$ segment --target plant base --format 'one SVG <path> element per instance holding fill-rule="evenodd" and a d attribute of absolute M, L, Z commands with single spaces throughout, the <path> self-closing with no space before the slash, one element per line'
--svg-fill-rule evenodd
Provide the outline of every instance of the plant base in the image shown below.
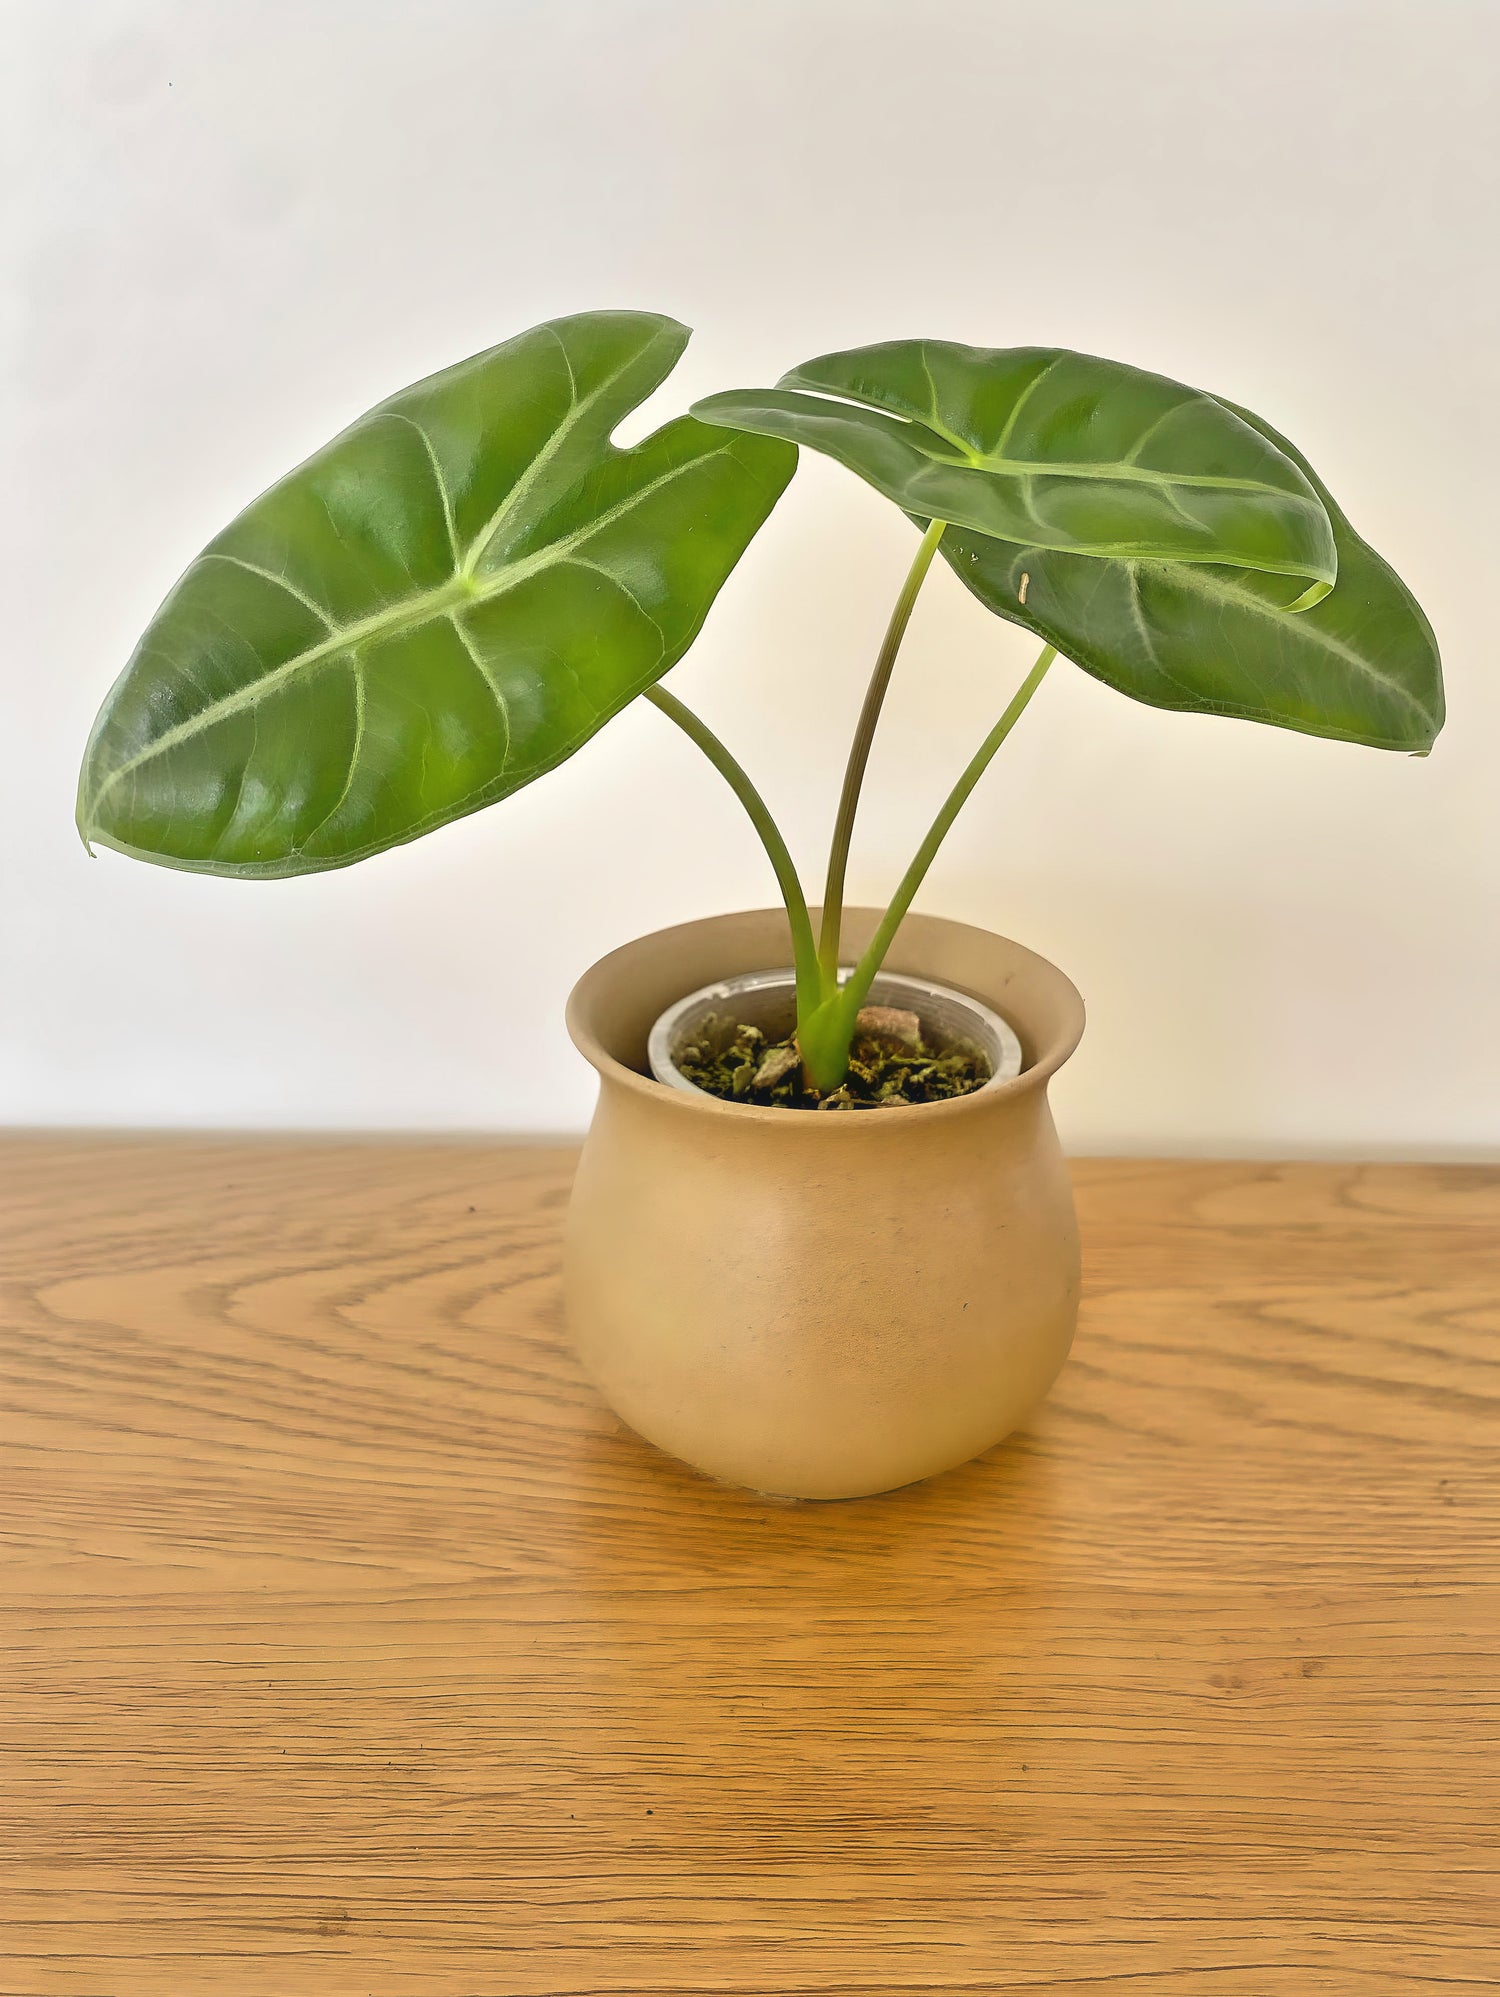
<path fill-rule="evenodd" d="M 980 1048 L 964 1043 L 943 1046 L 928 1043 L 916 1014 L 894 1008 L 869 1008 L 860 1013 L 847 1076 L 841 1087 L 824 1095 L 808 1079 L 794 1035 L 772 1041 L 760 1027 L 712 1013 L 697 1026 L 689 1043 L 676 1051 L 676 1067 L 695 1087 L 722 1100 L 798 1110 L 829 1112 L 894 1108 L 952 1099 L 982 1087 L 993 1077 L 993 1062 Z"/>

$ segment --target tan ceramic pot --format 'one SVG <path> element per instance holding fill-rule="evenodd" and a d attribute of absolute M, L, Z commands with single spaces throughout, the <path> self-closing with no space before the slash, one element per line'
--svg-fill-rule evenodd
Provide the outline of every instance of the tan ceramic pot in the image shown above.
<path fill-rule="evenodd" d="M 832 1499 L 890 1490 L 961 1463 L 1006 1436 L 1040 1404 L 1068 1353 L 1078 1309 L 1078 1246 L 1072 1195 L 1046 1096 L 1047 1082 L 1078 1044 L 1085 1014 L 1075 987 L 1047 961 L 1005 938 L 932 916 L 908 916 L 887 965 L 972 994 L 1002 1013 L 1019 1035 L 1027 1062 L 1020 1075 L 951 1102 L 831 1115 L 728 1103 L 649 1079 L 645 1046 L 656 1017 L 684 995 L 721 978 L 783 966 L 791 958 L 786 916 L 779 910 L 722 916 L 662 931 L 613 952 L 584 975 L 569 1000 L 568 1030 L 601 1079 L 600 1098 L 573 1189 L 563 1258 L 567 1321 L 584 1366 L 616 1413 L 649 1441 L 713 1476 L 776 1495 Z M 846 918 L 846 946 L 857 955 L 879 914 L 854 909 Z"/>

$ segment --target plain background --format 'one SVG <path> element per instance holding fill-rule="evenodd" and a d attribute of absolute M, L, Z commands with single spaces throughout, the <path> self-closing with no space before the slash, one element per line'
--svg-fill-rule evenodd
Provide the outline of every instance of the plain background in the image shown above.
<path fill-rule="evenodd" d="M 763 384 L 818 351 L 898 335 L 1069 345 L 1146 365 L 1249 405 L 1293 437 L 1427 607 L 1446 656 L 1451 720 L 1425 761 L 1143 708 L 1059 666 L 960 822 L 919 904 L 1016 935 L 1055 959 L 1083 989 L 1092 1023 L 1055 1093 L 1065 1141 L 1083 1152 L 1500 1155 L 1499 685 L 1494 662 L 1499 6 L 1240 0 L 847 0 L 36 0 L 3 8 L 5 580 L 1 1120 L 13 1123 L 576 1131 L 593 1089 L 560 1024 L 566 988 L 593 957 L 650 927 L 774 898 L 762 855 L 722 784 L 657 712 L 631 709 L 558 773 L 499 807 L 352 870 L 285 884 L 221 883 L 82 853 L 70 822 L 77 763 L 95 709 L 157 602 L 200 545 L 259 490 L 381 395 L 544 317 L 614 304 L 668 310 L 699 330 L 653 421 L 714 387 Z M 810 458 L 673 679 L 760 777 L 810 878 L 817 873 L 865 673 L 914 542 L 897 512 L 835 465 Z M 850 883 L 854 900 L 887 894 L 941 795 L 1031 658 L 1032 642 L 984 614 L 938 566 L 920 604 L 877 753 Z"/>

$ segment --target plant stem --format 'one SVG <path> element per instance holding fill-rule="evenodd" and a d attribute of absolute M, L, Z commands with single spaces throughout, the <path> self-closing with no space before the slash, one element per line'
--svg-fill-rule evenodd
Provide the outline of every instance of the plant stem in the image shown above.
<path fill-rule="evenodd" d="M 774 871 L 790 923 L 800 1002 L 813 1003 L 819 988 L 817 948 L 803 889 L 787 845 L 769 810 L 744 769 L 707 725 L 678 699 L 659 685 L 647 689 L 644 697 L 676 723 L 703 752 L 729 784 L 744 807 L 762 843 Z"/>
<path fill-rule="evenodd" d="M 869 945 L 839 996 L 852 1020 L 864 1000 L 895 935 L 950 828 L 989 765 L 1035 693 L 1057 653 L 1050 644 L 1043 649 L 1028 676 L 950 792 L 906 872 Z"/>
<path fill-rule="evenodd" d="M 845 877 L 860 793 L 881 709 L 897 657 L 919 590 L 932 563 L 947 522 L 931 520 L 897 598 L 866 692 L 849 755 L 832 840 L 823 902 L 819 960 L 825 990 L 832 992 L 837 980 Z"/>

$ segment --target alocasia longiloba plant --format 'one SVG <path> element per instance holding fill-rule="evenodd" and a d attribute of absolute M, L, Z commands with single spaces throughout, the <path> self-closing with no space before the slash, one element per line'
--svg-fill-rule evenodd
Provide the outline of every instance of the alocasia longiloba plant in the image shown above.
<path fill-rule="evenodd" d="M 174 868 L 273 879 L 348 865 L 500 799 L 562 762 L 635 697 L 650 699 L 705 751 L 744 803 L 773 865 L 792 927 L 802 1060 L 821 1091 L 842 1081 L 857 1010 L 947 830 L 1059 652 L 1120 691 L 1156 706 L 1247 718 L 1375 747 L 1425 753 L 1443 723 L 1442 675 L 1430 626 L 1396 574 L 1356 535 L 1301 455 L 1255 415 L 1156 375 L 1064 350 L 896 341 L 827 356 L 792 370 L 775 389 L 714 394 L 628 450 L 611 444 L 613 431 L 671 373 L 689 334 L 671 318 L 604 311 L 549 322 L 401 392 L 371 410 L 239 515 L 193 562 L 152 621 L 95 722 L 80 780 L 78 820 L 84 839 Z M 723 583 L 789 483 L 802 445 L 836 457 L 904 510 L 921 536 L 876 663 L 848 759 L 817 934 L 786 843 L 753 785 L 721 741 L 659 682 L 691 645 Z M 917 592 L 938 553 L 983 606 L 1043 639 L 1043 651 L 945 801 L 864 956 L 841 978 L 840 924 L 850 836 L 879 711 Z"/>

